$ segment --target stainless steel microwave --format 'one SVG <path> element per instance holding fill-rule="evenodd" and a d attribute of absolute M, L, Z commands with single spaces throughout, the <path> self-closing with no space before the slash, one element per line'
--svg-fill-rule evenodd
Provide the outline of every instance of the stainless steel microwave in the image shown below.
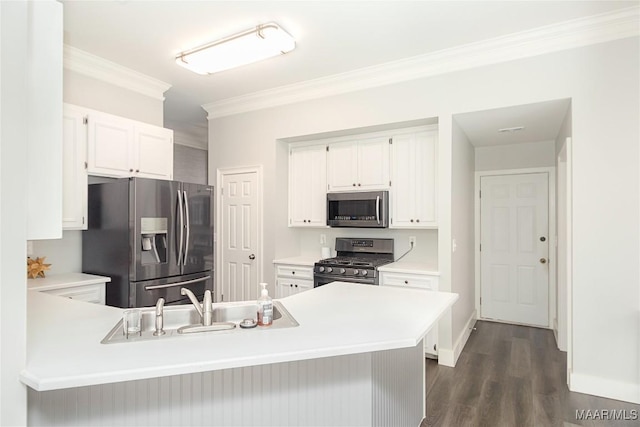
<path fill-rule="evenodd" d="M 371 192 L 328 193 L 327 194 L 327 225 L 334 227 L 377 228 L 384 228 L 388 227 L 388 207 L 389 203 L 388 191 L 375 191 Z"/>

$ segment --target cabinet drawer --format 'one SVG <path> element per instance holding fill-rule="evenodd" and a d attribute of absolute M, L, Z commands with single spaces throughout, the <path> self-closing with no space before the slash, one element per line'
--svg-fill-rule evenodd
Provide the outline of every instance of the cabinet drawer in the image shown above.
<path fill-rule="evenodd" d="M 105 304 L 105 284 L 95 284 L 91 285 L 87 285 L 44 291 L 46 293 L 76 300 L 100 304 Z"/>
<path fill-rule="evenodd" d="M 438 276 L 433 276 L 412 274 L 390 273 L 383 273 L 381 277 L 381 284 L 387 286 L 400 286 L 417 288 L 435 291 L 438 291 Z"/>
<path fill-rule="evenodd" d="M 288 265 L 277 266 L 276 274 L 278 278 L 283 277 L 288 277 L 300 279 L 304 279 L 313 280 L 313 268 L 311 267 L 294 266 Z"/>

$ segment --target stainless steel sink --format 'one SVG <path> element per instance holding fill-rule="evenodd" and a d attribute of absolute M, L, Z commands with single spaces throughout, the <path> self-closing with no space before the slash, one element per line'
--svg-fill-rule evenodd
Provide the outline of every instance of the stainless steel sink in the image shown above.
<path fill-rule="evenodd" d="M 104 338 L 100 343 L 105 344 L 153 340 L 163 340 L 167 338 L 185 336 L 189 331 L 191 336 L 194 332 L 206 333 L 226 331 L 226 333 L 247 333 L 269 329 L 278 329 L 294 327 L 300 325 L 279 301 L 274 301 L 274 316 L 273 325 L 266 327 L 258 327 L 247 329 L 235 327 L 245 319 L 257 319 L 257 303 L 237 302 L 218 304 L 214 304 L 213 315 L 213 327 L 202 327 L 202 320 L 193 305 L 166 306 L 163 313 L 165 334 L 160 336 L 154 336 L 155 328 L 155 307 L 140 308 L 141 314 L 141 332 L 133 334 L 125 335 L 123 328 L 123 323 L 121 319 Z"/>

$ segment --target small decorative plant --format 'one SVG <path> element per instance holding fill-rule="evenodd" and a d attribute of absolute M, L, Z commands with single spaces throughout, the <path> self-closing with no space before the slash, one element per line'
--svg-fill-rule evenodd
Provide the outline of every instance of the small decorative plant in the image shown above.
<path fill-rule="evenodd" d="M 46 257 L 38 257 L 34 259 L 27 257 L 27 277 L 32 278 L 45 277 L 45 271 L 50 268 L 51 264 L 45 264 L 44 261 Z"/>

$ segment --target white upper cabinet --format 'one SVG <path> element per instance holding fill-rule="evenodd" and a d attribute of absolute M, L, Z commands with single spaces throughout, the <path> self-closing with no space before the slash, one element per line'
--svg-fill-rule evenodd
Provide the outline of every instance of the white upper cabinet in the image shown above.
<path fill-rule="evenodd" d="M 391 148 L 392 168 L 392 189 L 390 193 L 391 203 L 390 228 L 437 228 L 437 144 L 438 138 L 437 129 L 393 136 Z"/>
<path fill-rule="evenodd" d="M 310 146 L 290 147 L 289 164 L 289 226 L 302 227 L 326 227 L 326 145 L 312 145 Z"/>
<path fill-rule="evenodd" d="M 330 143 L 327 159 L 328 186 L 327 190 L 331 192 L 385 189 L 389 188 L 390 165 L 389 160 L 389 137 L 375 137 L 353 141 Z"/>
<path fill-rule="evenodd" d="M 15 58 L 16 65 L 25 60 L 25 69 L 21 70 L 26 75 L 25 95 L 30 124 L 25 130 L 28 158 L 25 190 L 27 203 L 26 218 L 28 240 L 62 238 L 62 182 L 63 122 L 63 8 L 61 3 L 54 1 L 28 3 L 29 21 L 25 22 L 28 42 L 25 51 Z M 23 34 L 16 34 L 16 43 L 23 41 Z"/>
<path fill-rule="evenodd" d="M 173 131 L 128 119 L 101 112 L 91 111 L 88 118 L 88 173 L 94 175 L 112 177 L 128 177 L 132 176 L 162 179 L 173 179 Z"/>
<path fill-rule="evenodd" d="M 132 158 L 133 144 L 133 123 L 123 118 L 104 113 L 92 111 L 88 116 L 88 174 L 111 177 L 123 177 L 130 176 L 133 172 L 133 162 Z"/>
<path fill-rule="evenodd" d="M 165 179 L 172 179 L 173 175 L 173 130 L 145 124 L 137 123 L 134 129 L 134 154 L 135 176 L 150 178 Z"/>
<path fill-rule="evenodd" d="M 87 229 L 87 194 L 88 176 L 86 166 L 87 126 L 85 121 L 86 113 L 83 109 L 65 103 L 63 111 L 63 195 L 62 228 L 69 230 L 82 230 Z"/>

